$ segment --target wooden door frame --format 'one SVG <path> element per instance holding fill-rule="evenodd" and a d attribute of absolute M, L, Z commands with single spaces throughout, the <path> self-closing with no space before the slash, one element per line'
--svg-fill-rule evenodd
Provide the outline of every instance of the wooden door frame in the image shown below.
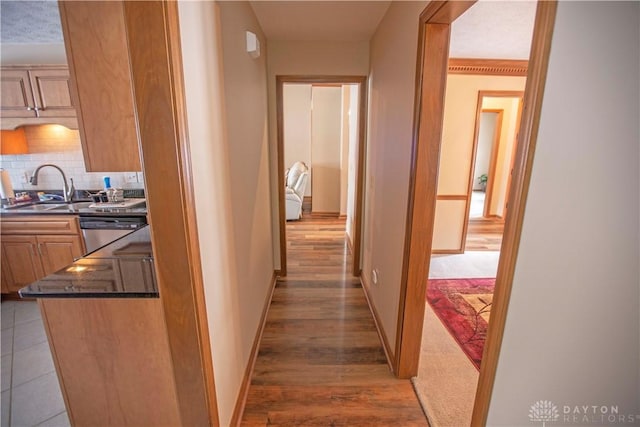
<path fill-rule="evenodd" d="M 167 334 L 182 425 L 219 425 L 210 338 L 206 310 L 194 197 L 194 192 L 187 127 L 178 10 L 177 2 L 155 1 L 124 3 L 124 8 L 136 120 L 141 161 L 143 166 L 154 256 L 154 264 Z"/>
<path fill-rule="evenodd" d="M 429 3 L 420 17 L 413 144 L 403 270 L 400 297 L 394 371 L 399 378 L 408 378 L 416 375 L 418 371 L 425 306 L 437 192 L 438 164 L 444 115 L 444 105 L 448 58 L 450 25 L 453 21 L 473 5 L 473 1 L 439 1 Z M 471 424 L 475 426 L 485 425 L 492 393 L 514 274 L 537 135 L 557 5 L 556 1 L 538 2 L 524 98 L 524 104 L 509 201 L 510 211 L 506 221 L 490 323 L 483 355 Z"/>
<path fill-rule="evenodd" d="M 356 186 L 354 196 L 354 219 L 352 249 L 353 259 L 353 269 L 352 273 L 355 277 L 360 275 L 362 229 L 363 223 L 364 177 L 364 165 L 366 145 L 366 136 L 367 76 L 330 76 L 324 75 L 320 76 L 302 75 L 276 75 L 277 139 L 276 152 L 277 156 L 278 201 L 280 252 L 280 269 L 277 273 L 281 276 L 286 276 L 287 272 L 286 239 L 286 217 L 284 180 L 284 107 L 283 88 L 285 83 L 292 83 L 316 85 L 323 84 L 333 85 L 338 84 L 359 84 L 358 129 L 358 150 L 356 172 Z"/>
<path fill-rule="evenodd" d="M 470 178 L 470 189 L 473 185 L 473 170 L 475 163 L 479 133 L 480 118 L 483 111 L 482 105 L 485 97 L 504 98 L 518 98 L 520 101 L 517 112 L 518 116 L 516 126 L 516 137 L 517 135 L 521 112 L 520 105 L 524 95 L 524 91 L 479 91 L 476 112 L 476 119 L 474 131 L 474 145 L 472 159 L 473 162 L 471 171 L 472 175 Z M 500 147 L 500 142 L 499 138 L 496 145 L 495 141 L 492 150 L 488 178 L 494 178 L 498 155 Z M 483 216 L 488 217 L 490 203 L 493 196 L 494 184 L 494 179 L 488 180 Z M 467 204 L 466 217 L 468 223 L 470 208 L 470 196 Z M 467 233 L 467 227 L 466 226 L 463 233 L 463 245 L 466 241 Z M 510 167 L 513 162 L 514 157 L 513 152 L 510 158 Z M 517 150 L 517 141 L 515 141 L 514 151 Z"/>

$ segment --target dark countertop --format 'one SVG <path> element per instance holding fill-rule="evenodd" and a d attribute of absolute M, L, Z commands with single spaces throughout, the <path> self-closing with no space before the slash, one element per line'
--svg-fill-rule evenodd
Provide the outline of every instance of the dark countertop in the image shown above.
<path fill-rule="evenodd" d="M 70 203 L 58 202 L 32 203 L 0 208 L 0 213 L 2 216 L 9 215 L 68 215 L 93 216 L 146 216 L 147 212 L 146 204 L 142 204 L 131 208 L 109 207 L 99 208 L 88 208 L 94 202 L 81 200 Z"/>
<path fill-rule="evenodd" d="M 145 226 L 83 257 L 61 270 L 31 284 L 19 290 L 20 297 L 33 298 L 155 298 L 159 297 L 155 276 L 149 226 Z"/>

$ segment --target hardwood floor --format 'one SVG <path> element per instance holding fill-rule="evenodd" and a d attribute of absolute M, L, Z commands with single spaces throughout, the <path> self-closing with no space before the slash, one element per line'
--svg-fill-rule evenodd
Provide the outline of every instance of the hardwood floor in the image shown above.
<path fill-rule="evenodd" d="M 465 251 L 500 251 L 504 226 L 504 220 L 496 218 L 471 218 L 469 220 Z"/>
<path fill-rule="evenodd" d="M 267 318 L 241 424 L 249 426 L 281 425 L 296 426 L 424 426 L 428 425 L 409 380 L 398 380 L 391 373 L 359 280 L 351 276 L 350 258 L 345 241 L 345 221 L 335 218 L 305 218 L 301 221 L 287 223 L 287 251 L 289 276 L 278 280 Z"/>

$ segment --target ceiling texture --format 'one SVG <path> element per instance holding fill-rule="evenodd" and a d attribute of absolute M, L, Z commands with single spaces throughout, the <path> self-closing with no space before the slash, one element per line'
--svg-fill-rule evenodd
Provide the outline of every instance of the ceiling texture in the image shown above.
<path fill-rule="evenodd" d="M 48 43 L 63 43 L 63 38 L 57 1 L 12 1 L 2 0 L 0 4 L 0 42 L 4 43 L 23 44 Z"/>
<path fill-rule="evenodd" d="M 370 39 L 390 5 L 391 1 L 250 1 L 251 5 L 268 40 L 327 41 L 366 41 Z"/>
<path fill-rule="evenodd" d="M 289 1 L 250 1 L 251 5 L 268 40 L 329 41 L 365 41 L 371 38 L 390 5 L 392 1 L 334 1 L 293 0 Z M 503 1 L 481 0 L 452 24 L 450 57 L 474 58 L 528 59 L 536 5 L 536 1 Z M 0 0 L 1 27 L 0 32 L 0 43 L 11 44 L 63 43 L 58 7 L 56 0 L 28 1 Z"/>

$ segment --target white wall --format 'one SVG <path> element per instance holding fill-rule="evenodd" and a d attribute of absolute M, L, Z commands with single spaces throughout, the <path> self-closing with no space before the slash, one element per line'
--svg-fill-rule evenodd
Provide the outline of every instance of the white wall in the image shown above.
<path fill-rule="evenodd" d="M 490 426 L 532 426 L 528 416 L 530 406 L 539 400 L 551 400 L 563 414 L 563 405 L 617 405 L 621 414 L 640 414 L 640 346 L 639 237 L 640 161 L 639 140 L 640 95 L 639 78 L 640 3 L 559 2 L 556 19 L 532 174 L 508 315 L 488 420 Z M 602 425 L 602 422 L 588 423 L 579 421 L 562 425 Z"/>
<path fill-rule="evenodd" d="M 365 194 L 365 221 L 363 233 L 363 266 L 362 275 L 370 286 L 368 290 L 372 303 L 379 315 L 382 328 L 391 346 L 395 345 L 400 285 L 403 257 L 412 137 L 417 44 L 419 16 L 425 6 L 425 2 L 392 2 L 371 41 L 371 62 L 369 86 L 369 107 Z M 378 285 L 372 285 L 371 274 L 373 269 L 378 269 Z"/>
<path fill-rule="evenodd" d="M 480 120 L 478 138 L 478 143 L 474 170 L 473 183 L 473 190 L 480 190 L 482 187 L 479 182 L 478 177 L 484 174 L 488 175 L 491 156 L 491 152 L 494 140 L 498 114 L 493 112 L 482 112 L 480 116 Z"/>
<path fill-rule="evenodd" d="M 27 44 L 17 44 L 3 43 L 0 52 L 0 64 L 5 65 L 27 65 L 36 64 L 59 65 L 67 65 L 67 59 L 64 43 Z"/>
<path fill-rule="evenodd" d="M 503 110 L 503 114 L 500 133 L 494 176 L 488 178 L 493 180 L 492 196 L 489 208 L 489 214 L 503 217 L 510 177 L 510 173 L 516 140 L 517 134 L 519 98 L 505 97 L 484 97 L 482 108 Z"/>
<path fill-rule="evenodd" d="M 347 207 L 346 232 L 353 246 L 353 234 L 355 210 L 355 192 L 357 183 L 356 178 L 356 172 L 358 159 L 359 145 L 359 104 L 360 94 L 358 85 L 349 85 L 350 96 L 349 113 L 348 111 L 349 123 L 349 144 L 347 182 Z M 361 165 L 363 168 L 365 165 Z"/>
<path fill-rule="evenodd" d="M 349 121 L 349 114 L 350 92 L 348 85 L 342 85 L 341 92 L 342 97 L 341 116 L 340 157 L 340 207 L 339 212 L 341 216 L 346 215 L 347 209 L 347 200 L 348 196 L 347 185 L 348 184 L 349 150 L 350 142 L 349 137 L 350 135 L 349 130 L 350 126 Z"/>
<path fill-rule="evenodd" d="M 284 84 L 283 89 L 284 141 L 284 166 L 285 170 L 289 168 L 297 161 L 302 161 L 309 167 L 311 167 L 311 85 L 307 84 Z M 308 175 L 307 183 L 304 196 L 312 196 L 311 175 Z"/>
<path fill-rule="evenodd" d="M 59 172 L 52 168 L 44 168 L 39 173 L 37 186 L 31 185 L 27 179 L 37 167 L 43 164 L 52 163 L 60 167 L 65 173 L 67 179 L 73 178 L 75 189 L 99 190 L 103 188 L 103 177 L 108 175 L 111 179 L 111 186 L 118 188 L 144 188 L 144 179 L 142 173 L 130 172 L 86 172 L 80 139 L 79 132 L 59 125 L 24 126 L 29 154 L 0 155 L 0 167 L 8 171 L 10 175 L 14 190 L 19 191 L 62 190 L 62 178 Z"/>
<path fill-rule="evenodd" d="M 369 73 L 369 42 L 322 42 L 276 41 L 269 41 L 267 48 L 268 66 L 269 129 L 270 141 L 271 190 L 272 196 L 271 200 L 273 236 L 279 236 L 278 209 L 278 189 L 276 148 L 277 144 L 276 105 L 276 75 L 341 75 L 364 76 Z M 279 239 L 273 239 L 273 248 L 276 269 L 280 267 L 280 254 Z"/>
<path fill-rule="evenodd" d="M 312 211 L 322 213 L 338 213 L 340 209 L 341 148 L 342 94 L 342 87 L 312 86 L 312 153 L 311 174 L 313 178 L 313 188 Z"/>
<path fill-rule="evenodd" d="M 245 51 L 245 31 L 249 30 L 257 34 L 264 46 L 264 37 L 251 8 L 247 2 L 180 2 L 179 7 L 191 157 L 203 274 L 220 421 L 221 426 L 229 425 L 269 287 L 273 271 L 268 162 L 266 64 L 265 57 L 251 59 Z"/>

